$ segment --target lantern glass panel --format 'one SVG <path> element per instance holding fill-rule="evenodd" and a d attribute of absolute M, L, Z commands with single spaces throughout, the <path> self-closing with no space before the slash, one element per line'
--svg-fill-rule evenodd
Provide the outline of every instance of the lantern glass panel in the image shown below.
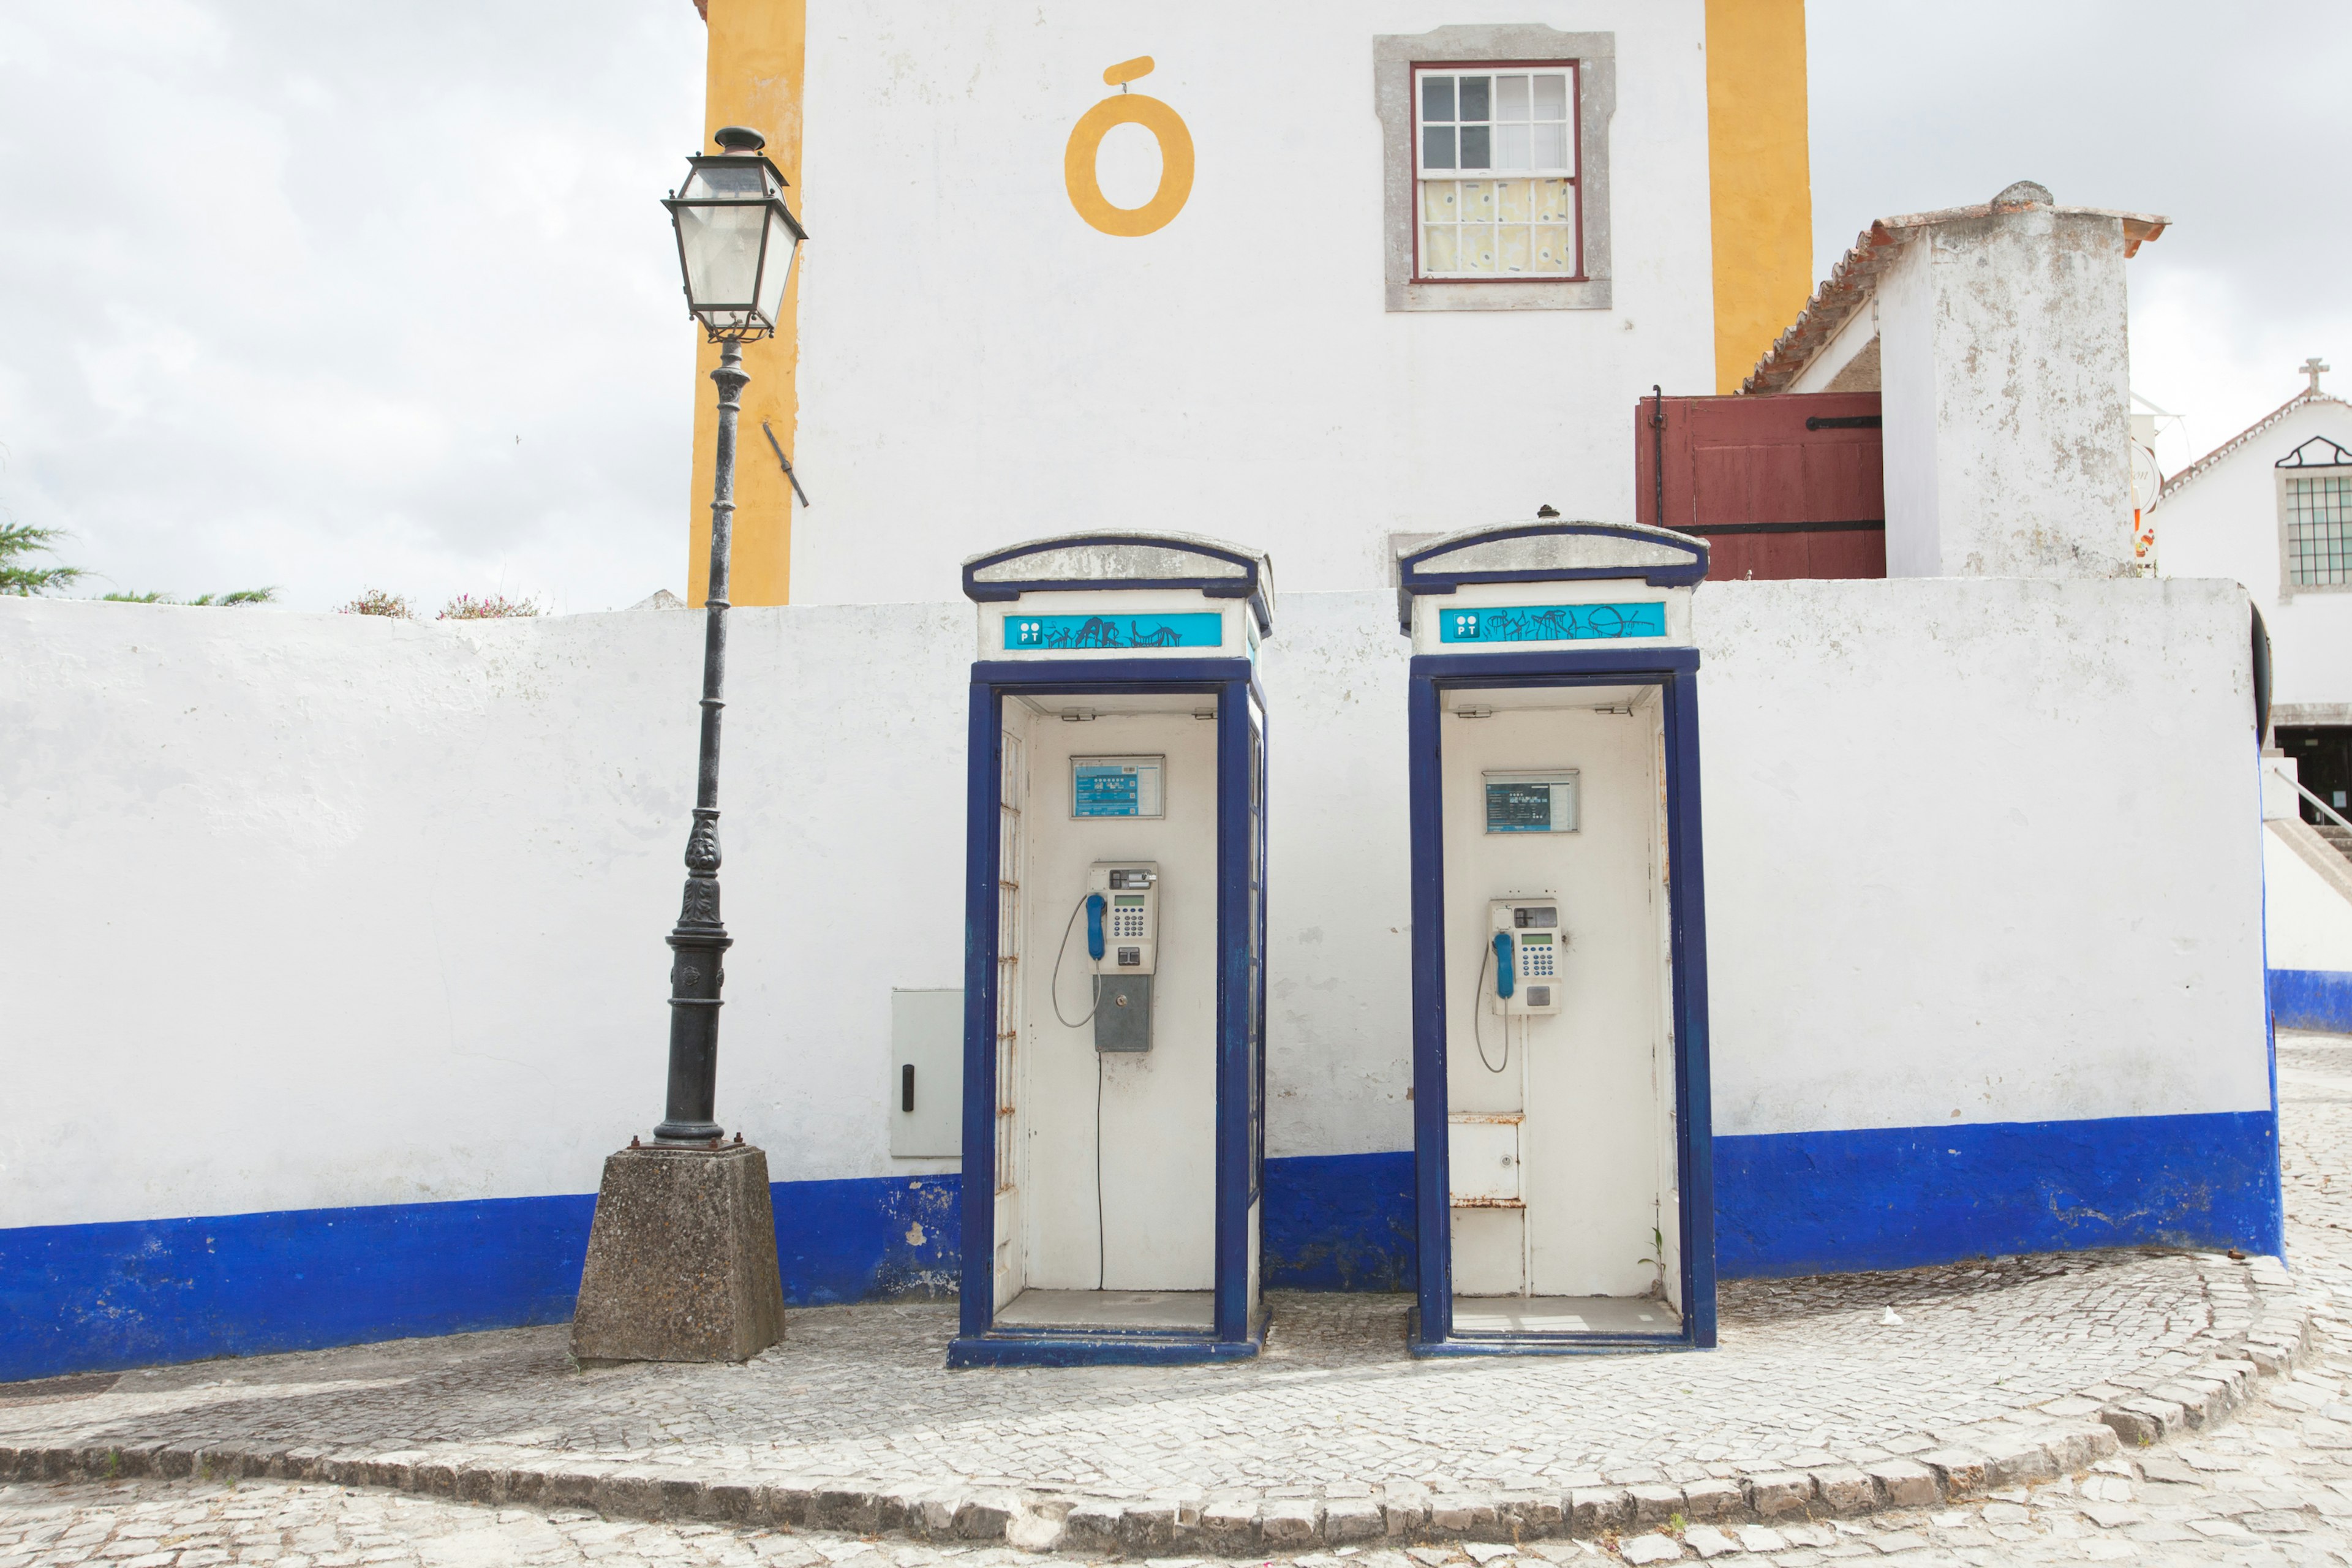
<path fill-rule="evenodd" d="M 771 207 L 768 213 L 764 268 L 761 279 L 757 308 L 771 325 L 781 322 L 781 304 L 796 256 L 797 239 L 782 211 Z"/>
<path fill-rule="evenodd" d="M 690 303 L 698 310 L 719 306 L 751 305 L 759 280 L 761 234 L 767 219 L 765 182 L 756 168 L 697 167 L 679 195 L 680 206 L 675 208 Z"/>

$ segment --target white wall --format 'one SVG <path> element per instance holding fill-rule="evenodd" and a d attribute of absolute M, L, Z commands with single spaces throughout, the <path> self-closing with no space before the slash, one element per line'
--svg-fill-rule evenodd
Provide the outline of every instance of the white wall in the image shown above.
<path fill-rule="evenodd" d="M 659 1116 L 667 970 L 691 782 L 701 616 L 661 612 L 461 625 L 12 599 L 0 613 L 0 1226 L 593 1189 L 602 1156 Z M 1717 1131 L 1725 1133 L 2250 1108 L 2264 1104 L 2257 794 L 2241 595 L 2215 583 L 1973 581 L 1706 584 L 1697 598 Z M 722 801 L 730 953 L 719 1072 L 720 1120 L 765 1145 L 779 1181 L 941 1168 L 887 1156 L 889 989 L 961 984 L 964 712 L 972 610 L 960 604 L 736 611 Z M 1279 1156 L 1410 1146 L 1403 651 L 1389 592 L 1286 597 L 1261 667 L 1270 699 L 1269 1152 Z"/>
<path fill-rule="evenodd" d="M 1388 313 L 1383 301 L 1382 139 L 1374 113 L 1372 38 L 1482 19 L 1442 0 L 1300 0 L 1289 5 L 1133 7 L 1051 0 L 1018 8 L 819 0 L 811 5 L 803 210 L 813 237 L 801 262 L 800 428 L 793 457 L 820 504 L 793 515 L 793 598 L 805 604 L 951 597 L 962 555 L 1087 521 L 1245 537 L 1281 563 L 1285 591 L 1377 587 L 1387 581 L 1386 533 L 1429 529 L 1433 518 L 1527 516 L 1547 501 L 1570 516 L 1630 516 L 1633 501 L 1633 406 L 1655 381 L 1673 393 L 1712 392 L 1715 380 L 1702 1 L 1526 0 L 1500 20 L 1615 34 L 1618 107 L 1612 128 L 1612 309 Z M 1182 115 L 1197 152 L 1190 202 L 1168 226 L 1143 237 L 1108 237 L 1080 220 L 1064 190 L 1064 149 L 1077 118 L 1106 96 L 1104 68 L 1148 53 L 1157 68 L 1131 85 Z M 1148 132 L 1116 130 L 1101 159 L 1107 195 L 1139 205 L 1157 175 Z"/>
<path fill-rule="evenodd" d="M 2283 600 L 2282 531 L 2275 463 L 2316 435 L 2352 447 L 2352 408 L 2339 404 L 2306 405 L 2160 502 L 2153 512 L 2159 569 L 2168 576 L 2229 579 L 2242 584 L 2261 607 L 2273 642 L 2273 702 L 2281 704 L 2352 705 L 2352 591 L 2303 592 Z M 2336 721 L 2352 721 L 2350 711 Z"/>
<path fill-rule="evenodd" d="M 1716 1130 L 1720 1134 L 2261 1109 L 2269 1106 L 2261 947 L 2261 808 L 2242 594 L 2231 584 L 2180 582 L 1889 581 L 1704 584 L 1697 592 Z"/>
<path fill-rule="evenodd" d="M 603 1156 L 660 1118 L 666 1060 L 667 974 L 693 780 L 702 616 L 628 612 L 530 621 L 411 625 L 367 618 L 11 599 L 0 611 L 0 1067 L 16 1114 L 0 1121 L 0 1226 L 594 1190 Z M 963 605 L 734 613 L 722 787 L 725 915 L 733 935 L 719 1069 L 719 1119 L 765 1145 L 777 1180 L 943 1168 L 886 1156 L 889 986 L 961 986 L 963 706 L 971 610 Z"/>
<path fill-rule="evenodd" d="M 2352 972 L 2352 901 L 2273 830 L 2263 836 L 2268 964 L 2278 969 Z"/>

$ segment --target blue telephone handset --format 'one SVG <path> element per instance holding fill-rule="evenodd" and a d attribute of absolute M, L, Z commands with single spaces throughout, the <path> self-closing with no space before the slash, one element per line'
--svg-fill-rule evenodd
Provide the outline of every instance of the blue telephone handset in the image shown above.
<path fill-rule="evenodd" d="M 1515 944 L 1509 932 L 1496 931 L 1493 938 L 1493 950 L 1496 957 L 1496 995 L 1506 1001 L 1513 996 L 1516 989 L 1515 964 Z"/>
<path fill-rule="evenodd" d="M 1103 919 L 1108 901 L 1099 892 L 1089 894 L 1086 901 L 1087 950 L 1091 959 L 1098 962 L 1104 957 L 1106 949 Z"/>

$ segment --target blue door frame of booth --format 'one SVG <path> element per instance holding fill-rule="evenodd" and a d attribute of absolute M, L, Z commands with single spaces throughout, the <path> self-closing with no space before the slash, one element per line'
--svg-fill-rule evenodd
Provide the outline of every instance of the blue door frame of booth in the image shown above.
<path fill-rule="evenodd" d="M 1418 655 L 1411 659 L 1409 708 L 1418 1300 L 1412 1349 L 1415 1354 L 1559 1353 L 1711 1348 L 1717 1342 L 1714 1213 L 1696 675 L 1699 654 L 1690 647 L 1475 655 Z M 1675 1079 L 1683 1331 L 1675 1335 L 1519 1333 L 1456 1338 L 1452 1331 L 1451 1225 L 1445 993 L 1441 692 L 1457 688 L 1651 684 L 1662 688 L 1665 740 L 1670 952 Z"/>
<path fill-rule="evenodd" d="M 969 716 L 963 1142 L 960 1331 L 949 1348 L 949 1366 L 1184 1363 L 1255 1356 L 1263 1342 L 1263 1322 L 1250 1303 L 1249 1212 L 1263 1185 L 1264 985 L 1251 984 L 1254 952 L 1262 972 L 1265 915 L 1262 872 L 1253 891 L 1252 871 L 1265 864 L 1265 700 L 1248 659 L 1093 659 L 976 662 L 971 668 Z M 1006 696 L 1075 692 L 1099 695 L 1192 692 L 1217 695 L 1218 927 L 1214 1267 L 1213 1328 L 1207 1335 L 1177 1331 L 999 1328 L 993 1322 L 995 1098 L 1002 710 Z M 1253 704 L 1261 765 L 1253 768 Z"/>

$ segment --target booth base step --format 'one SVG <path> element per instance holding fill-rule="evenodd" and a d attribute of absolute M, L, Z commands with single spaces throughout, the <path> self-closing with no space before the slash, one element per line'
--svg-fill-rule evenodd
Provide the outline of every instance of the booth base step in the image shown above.
<path fill-rule="evenodd" d="M 1026 1289 L 996 1313 L 995 1323 L 1000 1328 L 1048 1328 L 1210 1332 L 1213 1326 L 1213 1295 L 1210 1290 L 1179 1291 L 1034 1289 Z"/>
<path fill-rule="evenodd" d="M 1607 1334 L 1666 1335 L 1681 1332 L 1681 1317 L 1671 1305 L 1651 1297 L 1454 1297 L 1453 1306 L 1453 1324 L 1454 1335 L 1503 1334 Z"/>

